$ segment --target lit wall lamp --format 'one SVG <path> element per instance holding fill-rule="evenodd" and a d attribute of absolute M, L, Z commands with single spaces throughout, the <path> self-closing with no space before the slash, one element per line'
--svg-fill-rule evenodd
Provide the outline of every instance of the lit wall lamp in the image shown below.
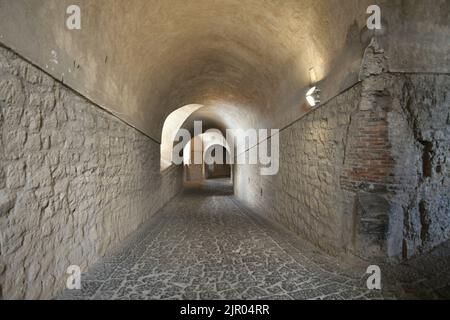
<path fill-rule="evenodd" d="M 320 104 L 320 89 L 315 86 L 308 91 L 306 95 L 306 99 L 308 103 L 311 107 L 315 107 Z"/>

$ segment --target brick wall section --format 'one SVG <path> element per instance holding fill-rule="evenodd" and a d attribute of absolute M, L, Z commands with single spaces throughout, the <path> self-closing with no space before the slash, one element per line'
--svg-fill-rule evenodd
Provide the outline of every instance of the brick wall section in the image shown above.
<path fill-rule="evenodd" d="M 359 112 L 352 117 L 351 130 L 352 134 L 347 141 L 343 172 L 341 176 L 341 185 L 343 189 L 353 191 L 357 190 L 368 184 L 372 188 L 385 189 L 394 167 L 394 161 L 391 155 L 388 131 L 387 113 L 370 110 Z"/>
<path fill-rule="evenodd" d="M 67 266 L 80 265 L 84 270 L 113 248 L 175 195 L 180 189 L 182 182 L 182 168 L 173 168 L 160 173 L 160 145 L 111 115 L 101 110 L 6 49 L 0 47 L 0 290 L 1 298 L 52 298 L 65 286 Z"/>

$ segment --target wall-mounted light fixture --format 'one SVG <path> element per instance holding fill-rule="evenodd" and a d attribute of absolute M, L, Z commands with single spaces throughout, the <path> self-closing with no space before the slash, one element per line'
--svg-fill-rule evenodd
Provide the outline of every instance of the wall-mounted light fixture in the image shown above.
<path fill-rule="evenodd" d="M 315 86 L 310 89 L 309 90 L 306 95 L 306 99 L 308 103 L 311 107 L 314 107 L 320 104 L 320 89 Z"/>

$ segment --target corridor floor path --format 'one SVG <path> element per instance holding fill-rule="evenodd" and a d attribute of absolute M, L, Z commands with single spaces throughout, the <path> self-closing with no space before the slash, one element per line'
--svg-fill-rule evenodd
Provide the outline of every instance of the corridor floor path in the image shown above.
<path fill-rule="evenodd" d="M 199 187 L 191 187 L 175 199 L 123 243 L 120 248 L 97 264 L 82 276 L 82 290 L 66 290 L 60 298 L 65 299 L 346 299 L 366 299 L 399 298 L 392 290 L 374 291 L 367 289 L 366 265 L 340 264 L 337 259 L 326 256 L 310 245 L 284 229 L 261 218 L 237 202 L 232 195 L 232 185 L 221 180 L 216 180 Z"/>

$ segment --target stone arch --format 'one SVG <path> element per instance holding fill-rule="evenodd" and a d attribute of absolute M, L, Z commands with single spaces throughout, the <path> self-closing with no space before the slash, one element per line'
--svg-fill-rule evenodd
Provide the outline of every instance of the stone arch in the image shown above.
<path fill-rule="evenodd" d="M 196 111 L 203 107 L 203 105 L 197 104 L 191 104 L 182 107 L 172 112 L 165 120 L 162 132 L 161 151 L 161 171 L 162 171 L 170 167 L 172 163 L 172 153 L 174 141 L 176 135 L 178 131 L 182 126 L 188 117 Z"/>

